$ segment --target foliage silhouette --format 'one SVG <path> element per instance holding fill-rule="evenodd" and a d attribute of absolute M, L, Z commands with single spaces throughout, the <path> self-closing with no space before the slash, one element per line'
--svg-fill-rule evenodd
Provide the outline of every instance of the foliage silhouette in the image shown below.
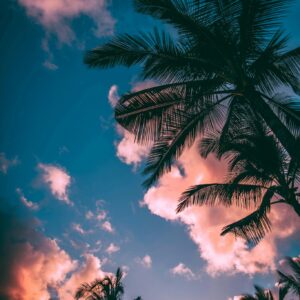
<path fill-rule="evenodd" d="M 286 257 L 285 261 L 286 261 L 289 268 L 291 272 L 286 273 L 282 271 L 277 270 L 277 275 L 278 273 L 279 279 L 278 283 L 280 290 L 280 295 L 279 300 L 282 300 L 289 293 L 299 297 L 300 299 L 300 258 L 298 257 L 296 258 Z"/>
<path fill-rule="evenodd" d="M 264 289 L 256 285 L 255 286 L 255 294 L 254 296 L 247 294 L 243 295 L 238 299 L 243 300 L 273 300 L 275 299 L 270 289 Z"/>
<path fill-rule="evenodd" d="M 106 276 L 102 279 L 97 279 L 90 283 L 83 283 L 77 290 L 75 297 L 76 300 L 84 299 L 87 300 L 121 300 L 124 293 L 124 287 L 122 281 L 124 275 L 121 269 L 119 267 L 116 272 L 115 276 Z M 142 300 L 142 297 L 138 297 L 134 300 Z"/>
<path fill-rule="evenodd" d="M 239 118 L 233 118 L 233 123 L 227 135 L 222 137 L 217 133 L 210 133 L 204 137 L 200 146 L 200 151 L 203 156 L 207 156 L 211 152 L 215 153 L 218 158 L 226 160 L 228 164 L 228 174 L 225 183 L 219 183 L 201 184 L 191 187 L 182 194 L 177 210 L 179 213 L 191 205 L 222 205 L 228 207 L 234 205 L 249 210 L 254 210 L 249 215 L 223 228 L 222 235 L 232 233 L 245 239 L 250 242 L 258 243 L 271 228 L 271 222 L 268 216 L 272 205 L 286 204 L 292 207 L 298 216 L 300 216 L 300 195 L 299 191 L 300 177 L 300 165 L 298 160 L 290 159 L 286 152 L 273 134 L 269 131 L 267 127 L 262 125 L 245 111 L 240 113 L 246 121 L 243 127 L 239 122 Z"/>
<path fill-rule="evenodd" d="M 288 49 L 288 36 L 281 30 L 280 22 L 291 2 L 286 0 L 134 0 L 134 6 L 138 12 L 151 16 L 175 28 L 175 34 L 156 29 L 151 33 L 128 34 L 118 35 L 105 44 L 87 52 L 83 61 L 90 67 L 106 68 L 122 65 L 128 67 L 135 65 L 142 66 L 142 78 L 157 81 L 157 86 L 140 91 L 123 95 L 115 109 L 115 118 L 125 128 L 134 134 L 137 141 L 141 143 L 154 142 L 144 173 L 149 176 L 144 183 L 147 188 L 154 184 L 166 172 L 170 171 L 172 165 L 186 147 L 190 147 L 197 137 L 210 130 L 219 133 L 221 141 L 225 137 L 232 125 L 233 116 L 239 117 L 240 123 L 244 122 L 240 115 L 240 110 L 246 109 L 259 122 L 267 125 L 294 160 L 299 159 L 299 154 L 296 150 L 296 137 L 299 133 L 300 117 L 300 103 L 295 97 L 299 92 L 300 48 Z"/>

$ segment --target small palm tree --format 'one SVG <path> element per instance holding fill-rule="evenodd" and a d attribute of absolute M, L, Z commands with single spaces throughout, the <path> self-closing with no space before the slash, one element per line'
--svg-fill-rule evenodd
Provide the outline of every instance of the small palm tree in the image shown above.
<path fill-rule="evenodd" d="M 80 286 L 77 291 L 75 295 L 75 299 L 78 300 L 82 299 L 89 300 L 121 300 L 124 293 L 124 287 L 122 282 L 123 274 L 122 270 L 119 267 L 116 272 L 115 276 L 106 276 L 102 279 L 97 279 L 91 283 L 85 283 Z M 138 297 L 134 300 L 142 300 L 142 297 Z"/>
<path fill-rule="evenodd" d="M 222 139 L 231 127 L 233 116 L 239 116 L 241 109 L 245 109 L 260 122 L 266 124 L 294 160 L 299 159 L 299 153 L 296 149 L 295 134 L 299 133 L 300 123 L 299 101 L 293 98 L 294 93 L 299 93 L 300 59 L 300 48 L 288 49 L 288 38 L 280 27 L 280 20 L 289 6 L 290 1 L 280 0 L 133 0 L 134 6 L 138 12 L 151 16 L 173 27 L 169 32 L 156 30 L 152 33 L 128 34 L 118 35 L 106 44 L 87 52 L 84 61 L 90 67 L 106 68 L 121 65 L 128 67 L 135 65 L 142 65 L 142 79 L 151 79 L 157 82 L 157 86 L 137 92 L 126 94 L 121 98 L 115 109 L 115 118 L 122 126 L 134 134 L 138 142 L 145 143 L 153 140 L 154 144 L 144 171 L 149 177 L 145 182 L 146 187 L 152 186 L 165 172 L 170 171 L 172 163 L 181 155 L 185 147 L 189 147 L 199 135 L 213 128 L 215 131 L 220 128 L 219 133 Z M 280 94 L 283 90 L 288 91 L 284 96 Z M 240 122 L 245 121 L 240 117 Z"/>
<path fill-rule="evenodd" d="M 78 289 L 75 296 L 75 299 L 98 300 L 120 300 L 124 292 L 124 287 L 122 282 L 123 274 L 122 269 L 118 268 L 114 277 L 110 276 L 105 276 L 102 280 L 97 279 L 90 284 L 86 283 L 82 284 Z"/>
<path fill-rule="evenodd" d="M 271 224 L 268 215 L 272 206 L 279 203 L 283 203 L 292 207 L 299 217 L 300 215 L 300 194 L 298 189 L 300 181 L 300 166 L 299 162 L 289 158 L 286 152 L 272 133 L 268 132 L 267 128 L 251 118 L 247 119 L 247 111 L 243 113 L 246 121 L 243 128 L 237 119 L 234 127 L 228 133 L 228 135 L 221 140 L 218 134 L 214 133 L 210 134 L 203 138 L 200 151 L 203 156 L 207 156 L 210 151 L 214 152 L 219 159 L 224 158 L 228 163 L 228 173 L 225 183 L 221 183 L 199 184 L 190 188 L 182 194 L 177 210 L 179 213 L 191 205 L 222 205 L 228 207 L 234 205 L 246 209 L 255 209 L 249 215 L 223 228 L 222 235 L 230 232 L 247 240 L 256 243 L 260 241 L 267 232 L 271 230 Z"/>
<path fill-rule="evenodd" d="M 277 273 L 279 277 L 278 286 L 279 284 L 280 294 L 280 300 L 282 299 L 289 293 L 299 297 L 300 300 L 300 259 L 299 257 L 295 258 L 287 257 L 286 260 L 288 266 L 292 272 L 290 274 L 277 270 Z"/>
<path fill-rule="evenodd" d="M 241 296 L 240 299 L 241 300 L 273 300 L 275 299 L 270 289 L 264 289 L 260 287 L 255 285 L 255 294 L 254 296 L 247 294 Z"/>

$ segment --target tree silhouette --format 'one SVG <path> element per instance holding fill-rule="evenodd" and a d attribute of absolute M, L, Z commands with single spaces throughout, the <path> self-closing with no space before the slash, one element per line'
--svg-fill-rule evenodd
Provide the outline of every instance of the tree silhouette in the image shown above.
<path fill-rule="evenodd" d="M 255 294 L 254 296 L 247 294 L 243 295 L 238 299 L 243 300 L 273 300 L 275 299 L 270 289 L 264 289 L 260 287 L 255 285 Z"/>
<path fill-rule="evenodd" d="M 114 276 L 106 276 L 102 279 L 97 279 L 90 283 L 83 283 L 77 290 L 75 295 L 75 299 L 78 300 L 121 300 L 124 293 L 124 287 L 122 281 L 124 274 L 120 268 L 118 268 Z M 134 299 L 135 300 L 142 300 L 141 296 Z"/>
<path fill-rule="evenodd" d="M 287 273 L 277 270 L 277 275 L 278 273 L 279 279 L 278 283 L 280 290 L 280 296 L 279 300 L 282 300 L 289 293 L 299 297 L 300 299 L 300 258 L 298 257 L 296 258 L 286 257 L 286 261 L 289 268 L 291 272 Z"/>
<path fill-rule="evenodd" d="M 155 28 L 152 33 L 128 34 L 118 35 L 105 44 L 87 52 L 83 61 L 90 67 L 106 68 L 122 65 L 128 67 L 135 65 L 142 66 L 142 79 L 154 79 L 158 84 L 154 87 L 123 95 L 115 109 L 115 118 L 122 126 L 134 134 L 137 141 L 141 143 L 154 142 L 144 173 L 149 176 L 143 184 L 148 187 L 155 183 L 164 173 L 170 171 L 172 165 L 186 147 L 190 147 L 198 136 L 210 130 L 219 133 L 221 141 L 225 137 L 232 125 L 233 116 L 239 116 L 241 110 L 245 109 L 259 122 L 266 124 L 294 160 L 299 160 L 295 136 L 299 134 L 300 122 L 299 102 L 294 96 L 299 93 L 300 47 L 288 49 L 288 38 L 280 28 L 280 21 L 289 5 L 290 1 L 284 0 L 144 0 L 134 0 L 134 6 L 138 12 L 151 16 L 173 27 L 173 34 Z"/>
<path fill-rule="evenodd" d="M 200 184 L 191 187 L 182 194 L 177 210 L 179 213 L 191 205 L 211 205 L 209 206 L 222 205 L 228 207 L 234 205 L 246 209 L 255 210 L 245 217 L 223 228 L 222 235 L 226 234 L 230 232 L 247 240 L 256 243 L 260 241 L 271 228 L 271 224 L 268 215 L 272 206 L 280 203 L 290 205 L 300 217 L 300 194 L 298 189 L 300 181 L 300 165 L 298 160 L 290 159 L 286 152 L 282 147 L 274 135 L 264 126 L 251 117 L 247 117 L 247 111 L 239 113 L 244 116 L 245 124 L 241 125 L 238 118 L 233 119 L 233 125 L 226 136 L 221 137 L 216 133 L 207 134 L 203 139 L 200 147 L 200 151 L 203 156 L 207 156 L 209 152 L 214 152 L 219 159 L 224 158 L 228 163 L 228 173 L 225 183 L 220 183 Z"/>

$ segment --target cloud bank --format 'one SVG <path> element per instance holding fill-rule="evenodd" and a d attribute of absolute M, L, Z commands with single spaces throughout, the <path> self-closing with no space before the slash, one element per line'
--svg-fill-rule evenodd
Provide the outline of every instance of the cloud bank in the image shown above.
<path fill-rule="evenodd" d="M 0 278 L 0 298 L 4 300 L 30 300 L 34 299 L 47 300 L 51 297 L 51 290 L 55 290 L 60 299 L 69 300 L 74 299 L 74 292 L 81 283 L 90 281 L 98 277 L 102 278 L 105 274 L 102 270 L 101 262 L 98 258 L 91 254 L 84 254 L 83 259 L 83 263 L 80 264 L 77 260 L 72 259 L 68 253 L 60 248 L 56 240 L 49 238 L 45 236 L 37 230 L 37 222 L 30 220 L 21 220 L 10 214 L 0 212 L 1 225 L 0 242 L 0 254 L 2 258 L 0 262 L 1 269 L 6 271 L 1 273 Z"/>
<path fill-rule="evenodd" d="M 210 275 L 215 276 L 221 273 L 235 273 L 239 272 L 249 274 L 264 273 L 269 271 L 275 267 L 275 263 L 278 253 L 278 243 L 280 239 L 287 238 L 299 231 L 300 227 L 297 217 L 290 209 L 284 206 L 279 206 L 273 209 L 271 216 L 273 227 L 272 233 L 268 234 L 266 238 L 254 248 L 249 248 L 245 241 L 239 238 L 235 239 L 232 235 L 227 235 L 221 238 L 220 233 L 223 226 L 243 216 L 246 212 L 234 207 L 230 208 L 216 207 L 192 207 L 179 214 L 174 213 L 180 193 L 193 184 L 215 182 L 220 181 L 225 173 L 225 165 L 211 158 L 204 160 L 199 157 L 196 146 L 194 146 L 183 154 L 179 161 L 184 174 L 174 167 L 171 172 L 163 176 L 157 185 L 149 189 L 141 203 L 142 205 L 147 207 L 152 213 L 170 221 L 179 221 L 187 227 L 190 238 L 194 241 L 198 248 L 201 258 L 207 262 L 206 270 Z"/>

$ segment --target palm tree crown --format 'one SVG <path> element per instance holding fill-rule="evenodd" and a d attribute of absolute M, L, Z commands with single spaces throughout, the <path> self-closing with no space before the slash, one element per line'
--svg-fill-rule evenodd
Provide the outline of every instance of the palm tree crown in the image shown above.
<path fill-rule="evenodd" d="M 264 289 L 258 286 L 255 286 L 255 294 L 254 296 L 246 294 L 240 297 L 240 300 L 273 300 L 275 299 L 270 289 Z"/>
<path fill-rule="evenodd" d="M 118 268 L 114 277 L 110 276 L 105 276 L 102 280 L 97 279 L 91 283 L 85 283 L 80 286 L 76 292 L 75 299 L 80 300 L 78 299 L 95 300 L 121 300 L 121 298 L 124 293 L 124 288 L 122 282 L 123 273 L 120 268 Z"/>
<path fill-rule="evenodd" d="M 212 129 L 220 134 L 221 141 L 232 125 L 233 116 L 240 116 L 240 111 L 245 108 L 257 121 L 266 124 L 294 160 L 299 159 L 299 154 L 296 150 L 296 137 L 299 133 L 300 118 L 299 103 L 295 96 L 299 92 L 300 48 L 288 49 L 288 38 L 280 28 L 280 21 L 291 1 L 280 0 L 134 0 L 134 6 L 138 12 L 152 16 L 172 26 L 175 30 L 175 35 L 155 29 L 152 33 L 142 33 L 134 35 L 125 34 L 114 37 L 110 42 L 86 53 L 85 62 L 90 67 L 106 68 L 121 65 L 129 67 L 138 64 L 142 66 L 142 78 L 155 80 L 159 85 L 148 89 L 123 95 L 115 109 L 116 120 L 125 128 L 134 134 L 138 142 L 145 143 L 154 142 L 144 173 L 149 175 L 144 186 L 149 187 L 157 181 L 161 175 L 170 170 L 172 164 L 179 156 L 185 148 L 190 146 L 200 134 Z M 280 94 L 283 90 L 288 91 L 284 96 Z M 240 122 L 245 121 L 240 117 Z"/>
<path fill-rule="evenodd" d="M 242 113 L 246 121 L 243 127 L 238 123 L 238 119 L 235 120 L 235 124 L 221 140 L 218 134 L 214 133 L 208 134 L 204 137 L 200 146 L 200 150 L 203 156 L 207 156 L 209 152 L 214 152 L 219 159 L 223 158 L 227 160 L 228 164 L 228 174 L 225 183 L 218 183 L 202 184 L 193 186 L 183 193 L 180 200 L 177 211 L 179 212 L 191 205 L 220 205 L 229 206 L 234 205 L 246 209 L 255 209 L 249 215 L 223 228 L 222 235 L 230 232 L 247 240 L 256 243 L 260 241 L 271 228 L 271 223 L 268 216 L 272 205 L 283 203 L 292 207 L 299 217 L 300 215 L 300 194 L 298 189 L 300 182 L 300 166 L 299 162 L 289 158 L 286 152 L 272 133 L 268 132 L 267 128 L 252 118 L 247 119 L 247 112 Z"/>

